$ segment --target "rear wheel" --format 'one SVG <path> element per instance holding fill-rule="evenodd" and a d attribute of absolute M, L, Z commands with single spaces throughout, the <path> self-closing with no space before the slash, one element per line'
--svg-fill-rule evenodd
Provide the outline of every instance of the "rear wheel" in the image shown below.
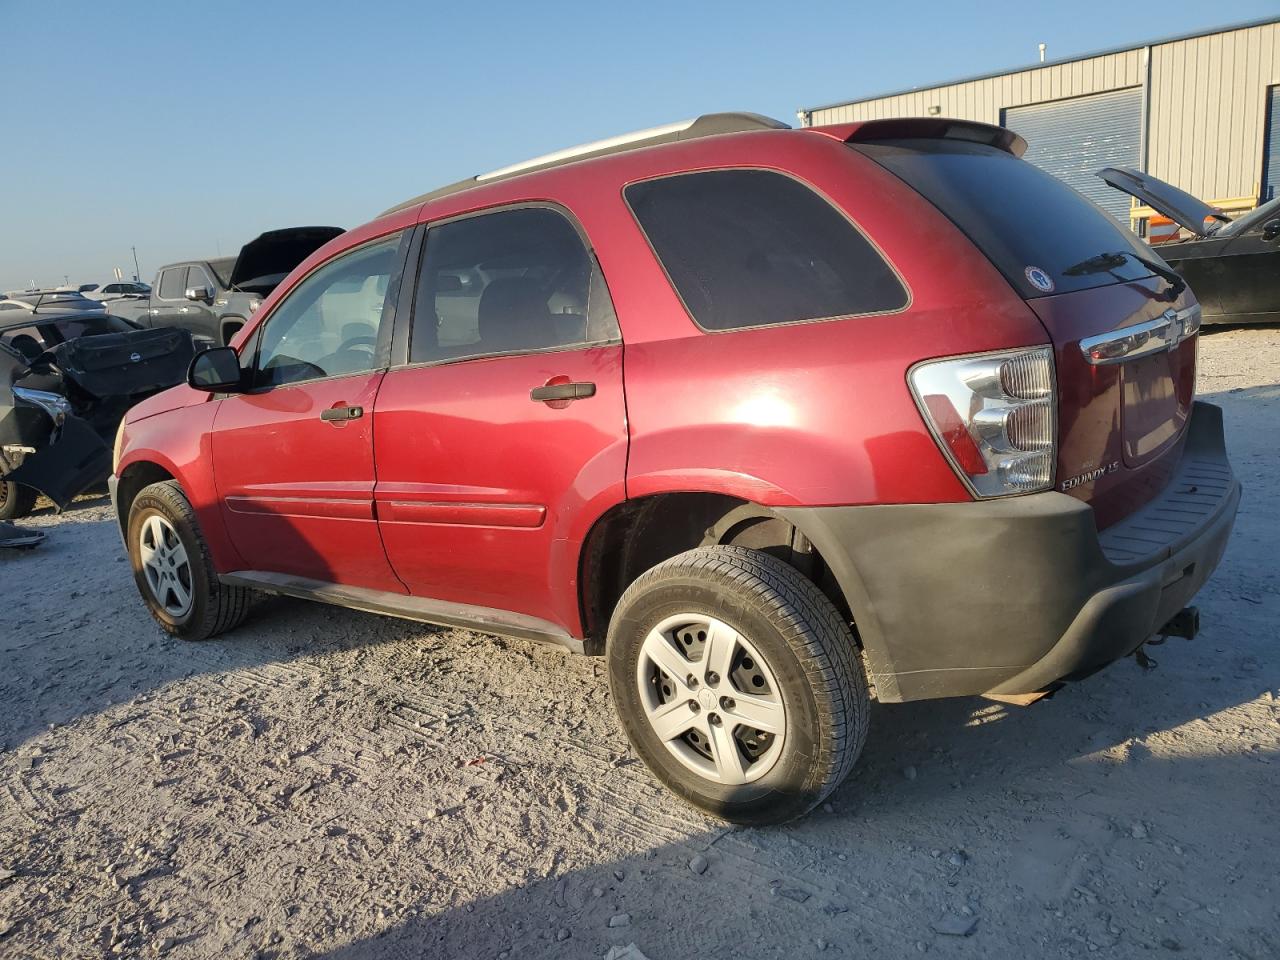
<path fill-rule="evenodd" d="M 202 640 L 238 626 L 248 612 L 251 594 L 246 588 L 222 585 L 218 578 L 190 503 L 175 482 L 167 481 L 148 485 L 135 498 L 128 513 L 127 544 L 137 586 L 154 619 L 169 633 L 187 640 Z"/>
<path fill-rule="evenodd" d="M 820 803 L 847 776 L 865 741 L 870 696 L 851 632 L 829 600 L 797 570 L 772 556 L 740 547 L 710 547 L 686 552 L 644 573 L 625 593 L 615 611 L 608 640 L 610 686 L 621 723 L 636 751 L 667 786 L 693 805 L 726 819 L 745 824 L 777 823 L 798 817 Z"/>
<path fill-rule="evenodd" d="M 39 495 L 37 491 L 30 487 L 10 481 L 0 481 L 0 520 L 12 520 L 19 519 L 28 515 L 32 512 Z"/>

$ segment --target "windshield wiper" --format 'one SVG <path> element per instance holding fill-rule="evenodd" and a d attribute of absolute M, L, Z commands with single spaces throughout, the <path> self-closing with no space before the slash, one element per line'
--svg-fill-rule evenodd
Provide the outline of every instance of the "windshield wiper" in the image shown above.
<path fill-rule="evenodd" d="M 1124 265 L 1127 260 L 1132 260 L 1147 268 L 1170 284 L 1168 295 L 1169 300 L 1175 300 L 1186 289 L 1186 282 L 1175 270 L 1127 251 L 1104 252 L 1063 270 L 1064 275 L 1075 276 L 1114 270 Z"/>

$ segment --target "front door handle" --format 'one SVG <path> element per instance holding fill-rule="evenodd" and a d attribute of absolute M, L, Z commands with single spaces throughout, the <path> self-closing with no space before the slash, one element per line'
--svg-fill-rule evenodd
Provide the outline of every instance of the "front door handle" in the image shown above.
<path fill-rule="evenodd" d="M 566 382 L 568 383 L 550 384 L 532 388 L 530 394 L 531 400 L 540 402 L 573 400 L 591 397 L 596 394 L 596 384 L 592 382 Z"/>
<path fill-rule="evenodd" d="M 321 420 L 343 422 L 360 418 L 363 414 L 363 408 L 360 406 L 337 405 L 323 411 L 320 415 Z"/>

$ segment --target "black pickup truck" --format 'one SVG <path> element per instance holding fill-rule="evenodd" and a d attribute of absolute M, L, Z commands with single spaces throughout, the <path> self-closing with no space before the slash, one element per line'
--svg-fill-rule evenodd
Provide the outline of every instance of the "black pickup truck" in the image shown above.
<path fill-rule="evenodd" d="M 148 298 L 106 301 L 107 311 L 143 327 L 177 327 L 190 331 L 196 339 L 207 345 L 226 345 L 262 301 L 299 263 L 321 246 L 345 231 L 339 228 L 311 226 L 267 231 L 243 247 L 237 257 L 176 262 L 161 267 Z"/>

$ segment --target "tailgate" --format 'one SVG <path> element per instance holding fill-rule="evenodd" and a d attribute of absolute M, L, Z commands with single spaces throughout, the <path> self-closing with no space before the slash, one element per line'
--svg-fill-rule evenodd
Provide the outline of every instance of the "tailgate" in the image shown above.
<path fill-rule="evenodd" d="M 1193 396 L 1199 306 L 1187 290 L 1171 302 L 1170 268 L 1142 241 L 1063 182 L 997 146 L 953 139 L 868 142 L 855 147 L 903 179 L 947 215 L 986 255 L 1040 319 L 1054 347 L 1059 407 L 1055 487 L 1092 505 L 1099 530 L 1105 528 L 1152 499 L 1169 482 Z"/>
<path fill-rule="evenodd" d="M 191 335 L 187 330 L 163 328 L 77 338 L 60 345 L 54 352 L 60 369 L 82 389 L 99 398 L 150 394 L 183 382 L 195 350 Z"/>
<path fill-rule="evenodd" d="M 1153 498 L 1170 479 L 1193 399 L 1199 307 L 1188 293 L 1171 305 L 1160 297 L 1164 282 L 1156 278 L 1028 301 L 1054 340 L 1059 394 L 1059 443 L 1056 488 L 1094 506 L 1098 527 L 1103 530 Z"/>

